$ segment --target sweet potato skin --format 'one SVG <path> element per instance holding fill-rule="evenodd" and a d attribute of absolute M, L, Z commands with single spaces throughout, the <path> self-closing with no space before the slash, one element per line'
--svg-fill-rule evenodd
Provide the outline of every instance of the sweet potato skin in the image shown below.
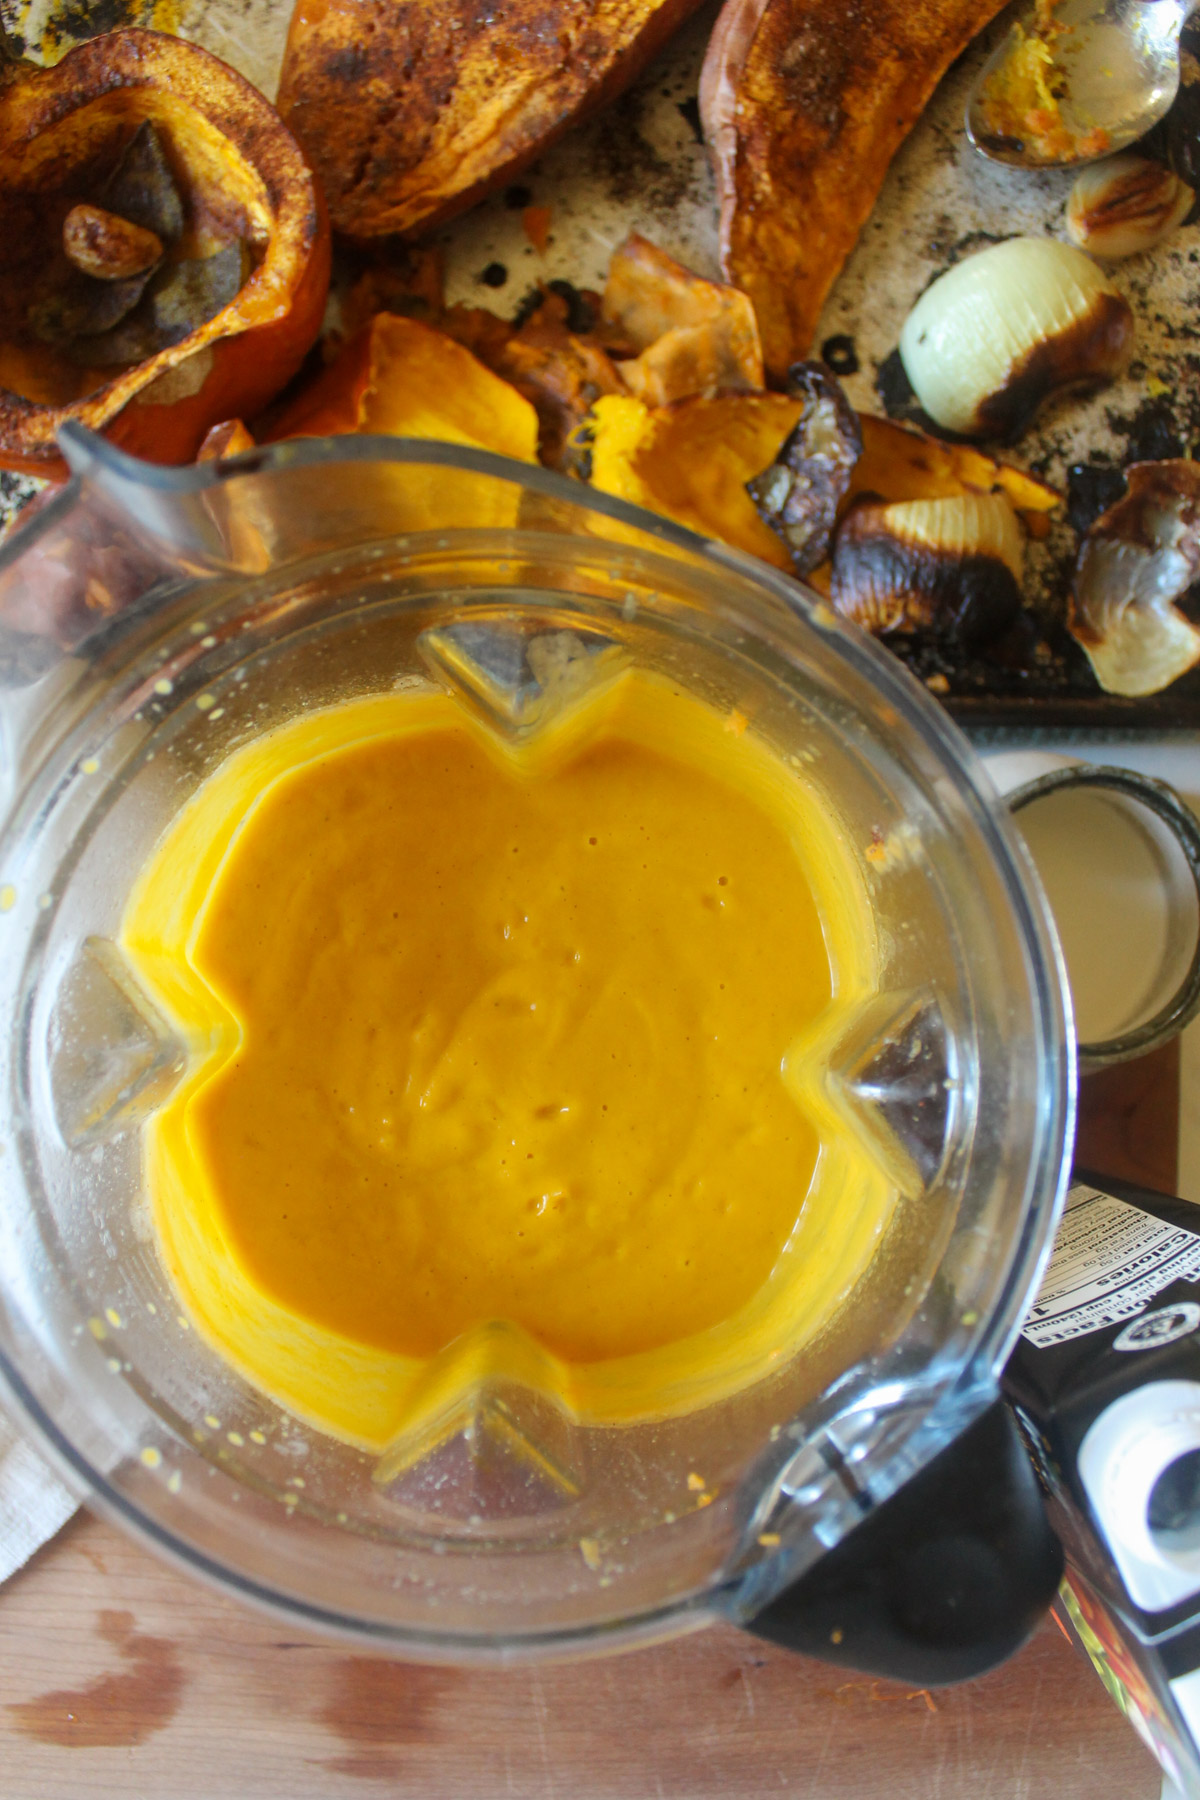
<path fill-rule="evenodd" d="M 705 60 L 700 93 L 701 117 L 715 167 L 721 210 L 722 263 L 727 278 L 748 293 L 756 308 L 768 374 L 780 382 L 790 364 L 809 355 L 822 307 L 874 204 L 888 166 L 950 64 L 1001 8 L 1001 0 L 776 0 L 726 0 Z"/>
<path fill-rule="evenodd" d="M 513 0 L 500 9 L 490 0 L 298 0 L 288 37 L 277 105 L 322 179 L 335 229 L 353 240 L 417 232 L 456 214 L 524 168 L 568 127 L 621 93 L 695 7 L 699 0 Z"/>

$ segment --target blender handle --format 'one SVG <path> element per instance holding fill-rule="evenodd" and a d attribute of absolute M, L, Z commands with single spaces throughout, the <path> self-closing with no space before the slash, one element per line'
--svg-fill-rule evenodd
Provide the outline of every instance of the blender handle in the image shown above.
<path fill-rule="evenodd" d="M 974 1678 L 1007 1658 L 1030 1636 L 1051 1604 L 1063 1572 L 1063 1551 L 1048 1521 L 1035 1472 L 1007 1406 L 998 1396 L 974 1423 L 818 1561 L 814 1567 L 743 1624 L 747 1630 L 781 1646 L 854 1669 L 924 1687 Z"/>
<path fill-rule="evenodd" d="M 1076 764 L 1052 771 L 1021 786 L 1007 796 L 1008 808 L 1014 813 L 1054 793 L 1073 788 L 1097 788 L 1115 792 L 1152 812 L 1172 833 L 1185 859 L 1200 903 L 1200 824 L 1189 806 L 1168 783 L 1117 766 Z M 1179 1034 L 1200 1009 L 1200 932 L 1188 969 L 1174 995 L 1150 1019 L 1115 1037 L 1077 1045 L 1077 1060 L 1081 1069 L 1098 1069 L 1142 1055 Z"/>

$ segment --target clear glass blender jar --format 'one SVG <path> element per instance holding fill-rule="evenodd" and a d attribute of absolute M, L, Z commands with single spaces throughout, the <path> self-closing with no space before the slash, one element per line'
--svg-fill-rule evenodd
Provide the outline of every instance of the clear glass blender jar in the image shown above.
<path fill-rule="evenodd" d="M 884 650 L 838 622 L 815 596 L 748 558 L 543 471 L 450 446 L 363 438 L 286 444 L 213 466 L 171 471 L 143 466 L 69 426 L 72 483 L 0 552 L 5 821 L 0 844 L 0 971 L 5 1007 L 0 1168 L 0 1378 L 17 1408 L 97 1506 L 204 1575 L 293 1617 L 420 1657 L 464 1660 L 624 1647 L 725 1617 L 746 1621 L 811 1576 L 834 1547 L 913 1485 L 995 1401 L 997 1376 L 1036 1286 L 1068 1170 L 1073 1114 L 1071 1034 L 1057 950 L 1019 841 L 955 727 Z M 300 1423 L 241 1378 L 190 1325 L 158 1259 L 142 1194 L 140 1127 L 184 1073 L 188 1054 L 125 965 L 115 939 L 130 886 L 170 819 L 234 747 L 309 708 L 414 683 L 438 683 L 503 735 L 525 739 L 619 666 L 656 670 L 731 713 L 816 787 L 860 865 L 882 946 L 878 992 L 838 1022 L 824 1075 L 832 1101 L 898 1190 L 897 1209 L 866 1274 L 818 1341 L 737 1397 L 678 1417 L 618 1428 L 582 1424 L 545 1393 L 482 1375 L 462 1419 L 417 1461 L 368 1455 Z"/>

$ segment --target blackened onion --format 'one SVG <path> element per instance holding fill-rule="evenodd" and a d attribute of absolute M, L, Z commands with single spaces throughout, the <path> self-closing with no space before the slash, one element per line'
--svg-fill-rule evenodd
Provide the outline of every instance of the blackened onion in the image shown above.
<path fill-rule="evenodd" d="M 1180 459 L 1134 464 L 1128 469 L 1128 492 L 1096 520 L 1084 538 L 1076 564 L 1069 629 L 1086 652 L 1101 687 L 1112 693 L 1135 697 L 1160 691 L 1200 661 L 1200 632 L 1173 603 L 1200 577 L 1200 464 Z"/>
<path fill-rule="evenodd" d="M 1132 313 L 1127 300 L 1092 260 L 1076 247 L 1048 239 L 1014 238 L 967 258 L 937 279 L 918 300 L 901 329 L 900 355 L 921 407 L 937 425 L 964 436 L 1010 438 L 1018 434 L 1047 396 L 1068 385 L 1111 378 L 1127 362 L 1133 343 Z"/>
<path fill-rule="evenodd" d="M 867 503 L 852 509 L 838 530 L 833 559 L 831 597 L 835 610 L 877 635 L 920 632 L 954 640 L 971 651 L 1007 630 L 1020 611 L 1023 538 L 1015 513 L 1004 495 L 968 495 L 884 505 Z"/>

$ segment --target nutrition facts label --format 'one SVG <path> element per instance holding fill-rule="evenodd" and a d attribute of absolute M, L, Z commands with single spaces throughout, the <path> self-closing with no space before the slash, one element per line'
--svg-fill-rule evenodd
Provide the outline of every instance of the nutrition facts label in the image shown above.
<path fill-rule="evenodd" d="M 1069 1190 L 1053 1253 L 1039 1294 L 1022 1333 L 1036 1348 L 1045 1348 L 1126 1320 L 1140 1313 L 1154 1296 L 1178 1279 L 1200 1279 L 1200 1235 L 1163 1222 L 1114 1197 L 1082 1184 Z"/>

